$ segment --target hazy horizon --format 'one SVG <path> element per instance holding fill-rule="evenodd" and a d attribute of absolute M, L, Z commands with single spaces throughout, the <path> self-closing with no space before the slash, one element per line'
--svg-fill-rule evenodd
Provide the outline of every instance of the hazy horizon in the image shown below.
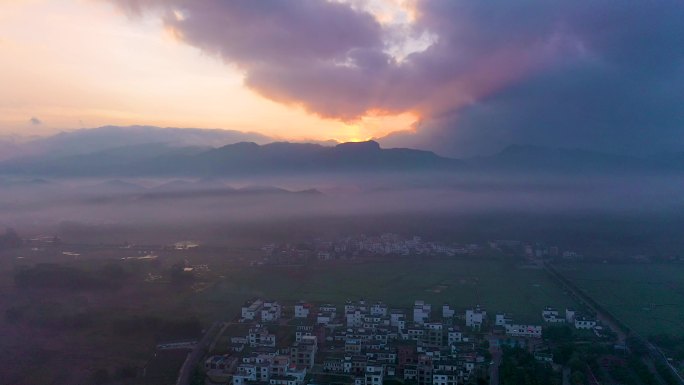
<path fill-rule="evenodd" d="M 448 156 L 463 157 L 493 153 L 511 144 L 558 146 L 637 155 L 684 150 L 684 112 L 677 101 L 684 98 L 683 5 L 675 0 L 646 4 L 624 4 L 609 0 L 588 4 L 548 4 L 531 0 L 519 5 L 397 0 L 341 1 L 304 1 L 295 3 L 236 1 L 231 3 L 141 0 L 39 1 L 0 4 L 0 82 L 6 85 L 0 92 L 0 135 L 33 136 L 104 125 L 218 128 L 258 133 L 279 140 L 358 141 L 376 138 L 385 146 L 427 149 Z M 41 23 L 32 22 L 36 15 L 46 15 Z M 270 25 L 256 31 L 249 25 Z"/>

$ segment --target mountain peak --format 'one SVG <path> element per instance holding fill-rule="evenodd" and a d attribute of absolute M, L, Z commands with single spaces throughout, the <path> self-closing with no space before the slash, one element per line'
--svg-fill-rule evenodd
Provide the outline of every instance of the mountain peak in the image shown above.
<path fill-rule="evenodd" d="M 260 145 L 254 142 L 246 142 L 242 141 L 244 142 L 239 142 L 231 144 L 228 144 L 219 148 L 220 149 L 226 150 L 228 149 L 232 150 L 253 151 L 261 147 Z"/>
<path fill-rule="evenodd" d="M 378 151 L 381 149 L 379 143 L 373 140 L 357 142 L 351 142 L 341 143 L 335 146 L 335 148 L 340 150 L 359 151 Z"/>

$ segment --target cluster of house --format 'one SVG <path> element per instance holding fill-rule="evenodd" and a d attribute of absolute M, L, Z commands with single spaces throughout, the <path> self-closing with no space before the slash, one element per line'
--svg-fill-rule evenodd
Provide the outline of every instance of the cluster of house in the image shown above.
<path fill-rule="evenodd" d="M 495 250 L 504 251 L 512 251 L 518 254 L 521 254 L 528 258 L 561 257 L 565 259 L 572 259 L 580 257 L 582 256 L 573 250 L 563 250 L 556 246 L 548 246 L 541 243 L 535 243 L 531 244 L 516 240 L 495 240 L 488 242 L 490 248 Z"/>
<path fill-rule="evenodd" d="M 259 384 L 284 385 L 299 385 L 303 384 L 308 371 L 312 370 L 318 347 L 318 336 L 297 332 L 295 341 L 283 344 L 272 331 L 280 327 L 278 322 L 282 320 L 282 313 L 283 307 L 277 302 L 258 299 L 245 304 L 242 308 L 240 322 L 249 326 L 246 333 L 242 335 L 233 335 L 229 337 L 228 354 L 211 356 L 205 360 L 204 365 L 207 375 L 206 384 L 231 384 L 236 385 Z"/>
<path fill-rule="evenodd" d="M 545 323 L 560 323 L 572 325 L 576 329 L 599 330 L 602 329 L 596 318 L 587 315 L 570 308 L 566 308 L 564 317 L 560 316 L 560 312 L 556 309 L 552 307 L 546 307 L 542 312 L 542 317 Z"/>
<path fill-rule="evenodd" d="M 296 385 L 303 384 L 307 373 L 307 367 L 294 365 L 290 355 L 268 351 L 256 352 L 240 356 L 227 354 L 212 356 L 206 359 L 204 366 L 207 373 L 207 384 L 234 384 L 238 385 L 251 384 Z"/>
<path fill-rule="evenodd" d="M 252 321 L 259 320 L 263 322 L 274 322 L 280 320 L 282 313 L 282 307 L 278 302 L 272 301 L 265 301 L 258 299 L 245 306 L 243 306 L 241 312 L 241 319 L 245 321 Z"/>
<path fill-rule="evenodd" d="M 533 339 L 542 337 L 542 325 L 518 323 L 505 313 L 495 315 L 494 323 L 490 325 L 486 310 L 478 306 L 459 312 L 446 303 L 434 311 L 432 305 L 420 300 L 415 301 L 412 309 L 394 309 L 381 302 L 347 301 L 342 307 L 331 304 L 315 305 L 300 301 L 283 312 L 283 306 L 276 302 L 257 299 L 242 306 L 239 323 L 246 325 L 245 334 L 229 336 L 228 354 L 210 357 L 204 362 L 208 377 L 207 385 L 241 384 L 303 385 L 308 373 L 336 375 L 347 383 L 358 385 L 378 385 L 390 377 L 421 384 L 444 385 L 465 382 L 481 374 L 487 363 L 477 335 L 485 329 L 497 334 L 505 334 L 507 338 Z M 591 329 L 597 326 L 596 321 L 567 308 L 562 318 L 556 309 L 548 307 L 541 312 L 544 323 L 572 323 L 577 329 Z M 540 353 L 538 359 L 551 360 L 552 355 Z"/>
<path fill-rule="evenodd" d="M 262 247 L 266 263 L 282 264 L 303 263 L 315 260 L 324 261 L 364 257 L 396 255 L 403 256 L 413 255 L 436 256 L 445 256 L 468 255 L 476 253 L 483 248 L 477 244 L 456 244 L 446 245 L 439 242 L 425 241 L 418 236 L 405 238 L 395 234 L 388 233 L 377 236 L 360 235 L 330 240 L 317 239 L 295 244 L 269 244 Z M 568 259 L 580 257 L 575 251 L 563 250 L 556 246 L 548 246 L 538 243 L 531 244 L 515 240 L 496 240 L 488 242 L 488 247 L 494 250 L 503 251 L 525 256 L 529 258 L 562 257 Z"/>
<path fill-rule="evenodd" d="M 331 333 L 332 345 L 340 347 L 338 352 L 329 355 L 323 359 L 323 370 L 332 373 L 353 375 L 355 385 L 382 384 L 385 378 L 396 378 L 413 381 L 419 384 L 456 384 L 467 380 L 474 375 L 477 367 L 485 367 L 485 358 L 476 341 L 471 335 L 462 331 L 456 317 L 456 312 L 447 305 L 443 305 L 441 314 L 432 314 L 432 306 L 424 301 L 416 301 L 412 310 L 392 309 L 382 303 L 369 304 L 364 301 L 353 302 L 347 301 L 339 317 L 332 317 L 333 321 L 341 323 Z M 320 308 L 316 318 L 317 323 L 330 319 L 332 306 L 327 305 Z M 332 325 L 328 321 L 327 328 Z"/>
<path fill-rule="evenodd" d="M 404 238 L 398 235 L 389 233 L 378 236 L 367 236 L 363 235 L 338 239 L 334 241 L 317 239 L 313 241 L 296 244 L 287 244 L 277 245 L 273 244 L 265 245 L 262 249 L 265 253 L 268 260 L 273 263 L 302 262 L 314 259 L 324 261 L 338 259 L 344 259 L 365 256 L 409 255 L 450 256 L 470 254 L 478 250 L 479 246 L 475 244 L 463 245 L 445 245 L 438 242 L 424 241 L 419 237 Z"/>
<path fill-rule="evenodd" d="M 240 321 L 249 325 L 248 333 L 230 337 L 230 354 L 209 357 L 205 363 L 210 384 L 276 384 L 299 385 L 316 366 L 319 372 L 339 375 L 357 385 L 382 384 L 385 378 L 396 378 L 415 381 L 420 384 L 454 384 L 466 381 L 480 368 L 485 367 L 485 356 L 474 336 L 487 322 L 486 312 L 478 306 L 460 313 L 445 303 L 438 312 L 433 312 L 432 304 L 416 300 L 412 309 L 392 309 L 382 303 L 348 302 L 341 307 L 330 304 L 316 306 L 301 301 L 293 306 L 291 314 L 284 319 L 282 306 L 276 302 L 258 299 L 246 304 L 242 309 Z M 539 337 L 541 333 L 531 335 L 510 331 L 515 336 Z M 283 328 L 292 330 L 293 337 L 279 332 Z M 277 335 L 285 336 L 280 342 Z"/>
<path fill-rule="evenodd" d="M 565 316 L 561 317 L 559 311 L 552 307 L 545 307 L 542 311 L 542 319 L 545 324 L 570 324 L 576 329 L 594 330 L 599 335 L 602 328 L 596 319 L 569 308 L 565 309 Z M 542 338 L 542 325 L 538 324 L 531 324 L 515 322 L 511 316 L 505 313 L 495 314 L 495 327 L 503 328 L 506 335 L 511 337 Z M 466 323 L 474 323 L 478 328 L 481 327 L 482 320 L 487 318 L 484 310 L 477 308 L 466 312 Z"/>
<path fill-rule="evenodd" d="M 188 250 L 196 248 L 200 246 L 199 244 L 193 241 L 181 241 L 173 244 L 173 248 L 176 250 Z"/>

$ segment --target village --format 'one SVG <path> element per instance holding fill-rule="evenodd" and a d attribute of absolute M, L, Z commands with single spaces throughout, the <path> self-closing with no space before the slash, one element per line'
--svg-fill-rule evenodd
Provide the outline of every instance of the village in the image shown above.
<path fill-rule="evenodd" d="M 394 383 L 444 385 L 497 383 L 502 347 L 524 348 L 540 363 L 553 365 L 554 358 L 547 341 L 541 338 L 545 329 L 563 324 L 605 340 L 606 329 L 595 318 L 572 309 L 558 310 L 551 307 L 540 309 L 539 322 L 533 323 L 516 322 L 511 315 L 503 313 L 491 315 L 482 307 L 476 306 L 460 311 L 446 304 L 436 307 L 417 299 L 412 309 L 393 308 L 382 302 L 348 301 L 343 304 L 315 304 L 302 301 L 286 306 L 274 301 L 255 299 L 242 306 L 240 315 L 230 322 L 225 322 L 209 348 L 210 354 L 204 358 L 202 367 L 206 385 L 229 385 L 265 384 L 276 385 L 331 384 L 376 385 Z"/>
<path fill-rule="evenodd" d="M 481 244 L 472 242 L 460 244 L 454 243 L 447 244 L 436 241 L 426 240 L 416 235 L 407 237 L 391 233 L 384 233 L 379 235 L 369 236 L 364 234 L 328 239 L 319 238 L 298 242 L 277 244 L 272 243 L 261 246 L 263 257 L 260 264 L 296 264 L 314 261 L 342 261 L 363 258 L 399 256 L 446 257 L 490 255 L 492 251 L 505 254 L 522 255 L 528 258 L 552 258 L 575 259 L 582 256 L 578 253 L 570 250 L 563 250 L 557 246 L 548 246 L 538 243 L 528 243 L 516 240 L 492 240 Z"/>

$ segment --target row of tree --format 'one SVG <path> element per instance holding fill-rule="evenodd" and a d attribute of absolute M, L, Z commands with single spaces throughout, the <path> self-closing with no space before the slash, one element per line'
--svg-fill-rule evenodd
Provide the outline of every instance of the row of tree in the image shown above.
<path fill-rule="evenodd" d="M 8 228 L 4 234 L 0 235 L 0 250 L 6 250 L 20 247 L 23 243 L 22 239 L 14 229 Z"/>

